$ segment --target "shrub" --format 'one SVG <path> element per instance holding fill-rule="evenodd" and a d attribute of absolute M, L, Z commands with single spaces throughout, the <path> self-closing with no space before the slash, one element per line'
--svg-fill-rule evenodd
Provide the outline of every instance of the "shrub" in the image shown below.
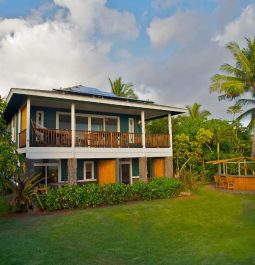
<path fill-rule="evenodd" d="M 127 185 L 119 183 L 100 186 L 96 184 L 66 186 L 59 188 L 55 188 L 49 189 L 48 194 L 41 194 L 41 201 L 45 209 L 51 210 L 66 209 L 83 208 L 94 207 L 102 205 L 112 205 L 122 203 L 127 201 L 161 199 L 173 197 L 178 195 L 182 189 L 182 183 L 176 179 L 160 178 L 147 183 L 141 182 L 137 182 L 132 185 Z"/>

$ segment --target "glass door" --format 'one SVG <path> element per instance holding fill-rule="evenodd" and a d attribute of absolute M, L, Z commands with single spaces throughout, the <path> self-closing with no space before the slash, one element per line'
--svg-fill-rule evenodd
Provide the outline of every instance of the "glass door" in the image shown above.
<path fill-rule="evenodd" d="M 130 184 L 131 174 L 131 164 L 129 163 L 121 163 L 120 173 L 121 177 L 121 182 L 125 184 Z"/>

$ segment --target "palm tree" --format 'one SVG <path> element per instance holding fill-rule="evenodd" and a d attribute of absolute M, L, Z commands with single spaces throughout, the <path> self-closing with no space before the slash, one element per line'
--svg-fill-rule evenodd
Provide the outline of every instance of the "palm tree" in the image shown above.
<path fill-rule="evenodd" d="M 255 98 L 255 36 L 253 39 L 245 38 L 247 47 L 242 50 L 236 42 L 231 42 L 226 45 L 226 48 L 230 51 L 234 58 L 236 62 L 235 67 L 228 64 L 223 64 L 219 69 L 227 74 L 218 74 L 214 75 L 211 79 L 211 84 L 210 88 L 211 92 L 216 91 L 221 94 L 218 99 L 228 99 L 232 100 L 241 96 L 250 91 L 252 98 Z M 248 126 L 253 130 L 255 127 L 255 109 L 253 108 L 248 110 L 242 114 L 238 118 L 239 120 L 249 116 L 250 117 L 250 121 Z M 236 102 L 241 106 L 254 104 L 255 100 L 251 99 L 240 99 Z M 255 155 L 255 132 L 254 134 L 252 148 L 252 156 Z"/>
<path fill-rule="evenodd" d="M 195 102 L 194 104 L 189 106 L 190 105 L 186 105 L 186 107 L 188 110 L 189 117 L 192 119 L 207 119 L 208 116 L 212 114 L 209 111 L 205 110 L 200 110 L 201 106 L 201 105 Z"/>
<path fill-rule="evenodd" d="M 211 92 L 216 91 L 222 95 L 218 99 L 233 99 L 240 96 L 247 92 L 251 92 L 253 97 L 255 96 L 255 36 L 252 40 L 246 37 L 247 48 L 241 49 L 236 42 L 231 42 L 226 45 L 226 47 L 230 52 L 233 56 L 236 62 L 236 66 L 232 66 L 228 64 L 223 64 L 220 68 L 221 71 L 227 74 L 218 74 L 214 75 L 211 79 L 211 83 L 210 88 Z"/>
<path fill-rule="evenodd" d="M 109 81 L 111 86 L 112 93 L 113 93 L 118 96 L 123 97 L 131 98 L 134 99 L 138 99 L 138 97 L 135 93 L 133 89 L 133 83 L 126 83 L 128 84 L 122 83 L 122 78 L 120 77 L 118 78 L 112 82 L 110 78 L 109 77 Z"/>
<path fill-rule="evenodd" d="M 236 104 L 234 105 L 229 107 L 227 111 L 227 113 L 228 113 L 233 115 L 232 120 L 233 122 L 235 119 L 235 115 L 239 113 L 242 113 L 243 109 L 242 111 L 242 106 L 240 104 Z"/>

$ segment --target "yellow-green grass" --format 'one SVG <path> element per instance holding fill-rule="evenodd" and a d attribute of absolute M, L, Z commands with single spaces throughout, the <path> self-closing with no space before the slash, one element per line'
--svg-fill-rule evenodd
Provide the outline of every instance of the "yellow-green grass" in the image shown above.
<path fill-rule="evenodd" d="M 45 264 L 76 264 L 107 265 L 114 264 L 118 265 L 127 264 L 164 265 L 168 264 L 175 265 L 225 264 L 248 265 L 255 264 L 255 196 L 223 193 L 209 189 L 204 189 L 192 197 L 150 201 L 103 208 L 80 210 L 41 216 L 34 216 L 0 220 L 0 264 L 24 264 L 28 265 Z"/>

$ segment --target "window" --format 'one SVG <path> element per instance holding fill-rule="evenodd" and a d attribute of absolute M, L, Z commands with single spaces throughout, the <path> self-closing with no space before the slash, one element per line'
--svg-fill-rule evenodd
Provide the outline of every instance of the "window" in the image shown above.
<path fill-rule="evenodd" d="M 103 118 L 91 117 L 91 131 L 103 131 L 104 129 L 104 120 Z"/>
<path fill-rule="evenodd" d="M 84 164 L 84 180 L 87 181 L 95 180 L 94 175 L 94 162 L 92 161 L 85 161 Z"/>
<path fill-rule="evenodd" d="M 80 116 L 76 115 L 76 130 L 81 131 L 88 131 L 88 117 Z"/>
<path fill-rule="evenodd" d="M 118 125 L 117 127 L 118 120 L 115 118 L 105 118 L 105 131 L 108 132 L 117 132 L 118 130 Z"/>
<path fill-rule="evenodd" d="M 43 128 L 44 126 L 44 112 L 42 111 L 36 111 L 36 127 L 39 128 Z"/>
<path fill-rule="evenodd" d="M 35 173 L 39 175 L 39 179 L 41 179 L 39 185 L 46 185 L 54 183 L 58 183 L 59 165 L 58 163 L 34 163 L 34 167 Z"/>
<path fill-rule="evenodd" d="M 58 129 L 69 129 L 70 131 L 71 127 L 71 115 L 69 114 L 59 114 L 58 117 Z"/>

